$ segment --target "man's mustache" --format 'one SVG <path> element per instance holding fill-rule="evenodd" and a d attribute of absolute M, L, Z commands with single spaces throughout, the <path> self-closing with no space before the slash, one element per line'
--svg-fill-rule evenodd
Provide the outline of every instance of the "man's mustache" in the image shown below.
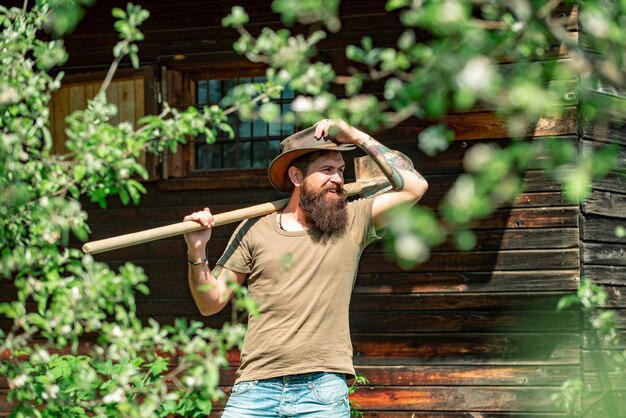
<path fill-rule="evenodd" d="M 345 189 L 344 189 L 342 185 L 336 185 L 332 186 L 329 186 L 323 189 L 324 192 L 333 192 L 339 196 L 342 197 L 347 197 L 347 193 Z"/>

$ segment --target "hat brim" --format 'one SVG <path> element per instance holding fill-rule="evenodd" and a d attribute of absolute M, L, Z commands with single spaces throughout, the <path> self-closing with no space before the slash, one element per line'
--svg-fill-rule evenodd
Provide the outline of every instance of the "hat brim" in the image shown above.
<path fill-rule="evenodd" d="M 349 144 L 333 144 L 333 146 L 326 146 L 322 145 L 314 147 L 301 148 L 288 151 L 278 156 L 269 164 L 268 171 L 269 180 L 273 187 L 281 191 L 287 191 L 287 185 L 286 180 L 287 174 L 287 170 L 292 161 L 293 161 L 299 157 L 309 153 L 320 151 L 344 152 L 356 149 L 355 145 Z"/>

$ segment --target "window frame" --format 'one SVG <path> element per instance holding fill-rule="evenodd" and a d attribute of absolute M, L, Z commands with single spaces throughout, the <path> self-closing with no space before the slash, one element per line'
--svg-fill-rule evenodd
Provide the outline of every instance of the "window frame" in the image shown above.
<path fill-rule="evenodd" d="M 197 138 L 188 138 L 186 144 L 181 145 L 175 154 L 169 154 L 164 157 L 160 187 L 165 190 L 196 189 L 214 189 L 235 187 L 239 188 L 246 187 L 271 186 L 267 177 L 267 168 L 249 168 L 245 167 L 210 169 L 195 169 Z M 214 79 L 235 79 L 261 77 L 266 75 L 266 66 L 254 63 L 231 62 L 218 64 L 170 65 L 161 67 L 161 84 L 163 101 L 168 102 L 173 107 L 183 109 L 189 106 L 196 106 L 198 101 L 196 95 L 198 82 Z M 280 138 L 266 135 L 263 141 Z M 233 140 L 238 141 L 236 129 L 236 136 Z"/>

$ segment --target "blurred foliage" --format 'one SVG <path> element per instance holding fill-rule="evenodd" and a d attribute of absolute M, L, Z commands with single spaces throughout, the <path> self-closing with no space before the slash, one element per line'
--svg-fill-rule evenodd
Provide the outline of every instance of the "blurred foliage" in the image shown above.
<path fill-rule="evenodd" d="M 305 126 L 323 118 L 340 118 L 371 132 L 389 128 L 412 118 L 418 118 L 431 124 L 418 135 L 417 145 L 424 154 L 433 157 L 446 150 L 454 138 L 454 133 L 444 120 L 446 114 L 478 108 L 494 111 L 505 123 L 513 143 L 509 146 L 477 144 L 466 153 L 464 165 L 466 172 L 458 178 L 438 208 L 439 226 L 435 236 L 429 237 L 404 217 L 399 217 L 389 241 L 402 240 L 389 245 L 402 265 L 408 268 L 425 260 L 432 242 L 441 242 L 441 232 L 462 250 L 471 250 L 476 242 L 470 227 L 477 220 L 490 215 L 500 206 L 512 202 L 522 190 L 524 172 L 529 169 L 542 170 L 562 185 L 565 201 L 576 205 L 590 195 L 592 182 L 612 172 L 624 171 L 617 158 L 617 145 L 582 152 L 577 144 L 556 138 L 531 141 L 525 139 L 542 120 L 556 121 L 577 106 L 588 120 L 600 117 L 607 106 L 606 96 L 592 93 L 594 89 L 611 85 L 611 91 L 624 91 L 624 51 L 626 47 L 626 3 L 622 1 L 556 1 L 388 0 L 385 9 L 398 17 L 397 39 L 394 45 L 377 46 L 373 36 L 364 36 L 359 43 L 346 46 L 345 55 L 352 64 L 346 73 L 337 74 L 331 64 L 320 59 L 316 45 L 333 35 L 335 24 L 328 25 L 328 14 L 339 9 L 333 1 L 311 1 L 302 9 L 295 0 L 275 0 L 271 5 L 285 24 L 311 25 L 309 31 L 264 28 L 255 36 L 245 28 L 250 19 L 242 7 L 235 6 L 222 23 L 241 33 L 234 50 L 253 61 L 267 64 L 268 83 L 289 87 L 299 93 L 292 105 L 293 114 L 287 116 Z M 625 121 L 626 99 L 611 101 L 614 119 Z M 381 94 L 365 93 L 374 84 L 384 87 Z M 423 220 L 422 211 L 408 218 L 419 224 Z M 307 12 L 313 3 L 318 13 Z M 575 38 L 580 25 L 580 39 Z"/>
<path fill-rule="evenodd" d="M 371 382 L 362 374 L 357 374 L 355 377 L 353 382 L 348 389 L 348 394 L 351 395 L 357 391 L 359 386 L 363 385 L 367 385 Z M 360 406 L 356 401 L 350 400 L 350 416 L 359 418 L 364 416 L 363 412 L 359 410 Z"/>
<path fill-rule="evenodd" d="M 376 32 L 345 48 L 345 55 L 351 66 L 341 74 L 317 54 L 318 45 L 327 39 L 332 40 L 337 24 L 329 25 L 327 13 L 336 6 L 326 4 L 315 23 L 307 12 L 298 15 L 298 0 L 274 0 L 273 8 L 286 24 L 310 25 L 308 33 L 301 28 L 272 30 L 266 27 L 254 36 L 246 27 L 249 17 L 241 7 L 235 7 L 222 24 L 235 28 L 241 34 L 234 50 L 254 61 L 267 64 L 267 82 L 288 86 L 299 93 L 293 103 L 291 118 L 305 126 L 324 118 L 339 118 L 374 133 L 415 118 L 430 123 L 416 138 L 416 146 L 430 158 L 446 150 L 454 139 L 454 132 L 445 120 L 448 114 L 476 109 L 492 111 L 504 121 L 512 142 L 477 143 L 466 151 L 461 173 L 434 211 L 420 206 L 396 211 L 390 217 L 393 221 L 385 238 L 385 246 L 401 267 L 409 269 L 428 259 L 432 248 L 450 240 L 460 251 L 472 250 L 477 243 L 471 226 L 504 205 L 510 205 L 523 190 L 525 172 L 538 169 L 560 185 L 565 203 L 577 206 L 590 196 L 593 182 L 610 174 L 623 176 L 626 172 L 619 158 L 619 141 L 604 137 L 606 145 L 592 148 L 564 138 L 529 139 L 536 127 L 545 122 L 556 123 L 574 109 L 583 123 L 622 126 L 626 121 L 626 2 L 597 0 L 574 1 L 498 0 L 387 0 L 385 10 L 398 16 L 397 42 L 376 46 Z M 595 311 L 604 303 L 602 288 L 583 281 L 579 292 L 563 300 L 559 307 L 580 306 L 589 314 L 590 326 L 602 339 L 615 340 L 612 310 Z M 580 381 L 568 380 L 554 400 L 568 411 L 578 412 L 582 393 L 590 394 Z M 593 395 L 612 400 L 610 385 Z M 617 352 L 612 360 L 623 366 L 623 352 Z M 624 227 L 616 227 L 616 236 L 625 236 Z"/>
<path fill-rule="evenodd" d="M 219 368 L 226 365 L 226 350 L 240 343 L 244 328 L 234 323 L 215 330 L 181 320 L 170 326 L 140 323 L 136 316 L 134 292 L 147 293 L 146 278 L 141 269 L 128 263 L 117 271 L 67 247 L 71 234 L 85 241 L 90 231 L 79 199 L 88 198 L 106 208 L 107 200 L 116 195 L 123 203 L 137 202 L 145 190 L 138 180 L 148 175 L 138 159 L 142 152 L 175 151 L 187 136 L 204 137 L 212 143 L 218 132 L 234 133 L 226 120 L 236 110 L 244 120 L 257 116 L 268 122 L 278 117 L 278 109 L 270 101 L 287 85 L 299 94 L 287 119 L 307 125 L 325 117 L 340 118 L 374 133 L 416 117 L 431 123 L 415 141 L 420 150 L 432 157 L 447 149 L 455 135 L 442 117 L 448 113 L 478 108 L 494 110 L 505 122 L 513 141 L 510 146 L 479 144 L 467 151 L 461 174 L 435 211 L 420 206 L 396 213 L 385 242 L 403 267 L 409 268 L 427 259 L 432 247 L 451 239 L 463 251 L 476 245 L 471 224 L 511 201 L 521 192 L 525 170 L 540 169 L 562 184 L 565 200 L 574 205 L 588 197 L 593 180 L 620 170 L 614 146 L 582 152 L 576 144 L 557 138 L 529 142 L 524 138 L 543 117 L 553 121 L 575 106 L 586 119 L 602 118 L 607 96 L 593 94 L 594 89 L 610 87 L 619 96 L 624 90 L 624 53 L 626 45 L 626 1 L 586 0 L 578 12 L 579 22 L 557 12 L 557 7 L 579 7 L 576 1 L 388 0 L 386 10 L 398 17 L 398 36 L 394 45 L 377 46 L 374 38 L 366 36 L 346 48 L 345 55 L 353 64 L 348 74 L 339 74 L 316 54 L 319 43 L 341 31 L 339 0 L 274 0 L 272 7 L 287 27 L 298 22 L 300 30 L 263 28 L 253 35 L 245 28 L 250 19 L 242 7 L 234 7 L 222 24 L 235 28 L 241 35 L 233 48 L 250 60 L 267 64 L 267 82 L 238 86 L 221 106 L 177 110 L 164 105 L 161 114 L 143 117 L 138 127 L 108 122 L 117 110 L 106 99 L 106 90 L 120 62 L 127 57 L 134 66 L 138 66 L 137 43 L 144 39 L 139 27 L 149 13 L 136 5 L 113 10 L 120 39 L 114 49 L 112 65 L 97 96 L 82 110 L 67 118 L 68 155 L 52 155 L 48 105 L 52 93 L 60 88 L 63 72 L 51 77 L 49 72 L 67 60 L 61 37 L 72 30 L 92 0 L 39 0 L 30 8 L 0 8 L 0 69 L 0 199 L 0 256 L 1 280 L 15 283 L 17 299 L 0 305 L 0 313 L 14 325 L 6 333 L 0 332 L 0 374 L 8 376 L 10 399 L 17 402 L 14 417 L 79 416 L 205 416 L 221 394 L 218 385 Z M 582 293 L 561 303 L 590 306 L 603 302 L 599 292 L 582 283 Z M 560 401 L 565 407 L 578 400 L 582 385 L 570 381 Z M 607 310 L 591 324 L 602 332 L 612 333 Z M 244 289 L 238 290 L 236 306 L 254 311 L 254 305 Z M 623 122 L 624 100 L 611 101 L 613 117 Z M 99 335 L 98 346 L 84 348 L 79 345 L 86 333 Z M 365 93 L 374 82 L 385 87 L 380 95 Z M 54 40 L 44 41 L 37 35 L 44 29 L 52 31 Z M 558 48 L 567 50 L 567 59 L 557 59 Z M 578 22 L 582 30 L 577 41 L 572 35 Z"/>
<path fill-rule="evenodd" d="M 589 363 L 586 367 L 585 374 L 591 376 L 585 380 L 595 382 L 584 384 L 580 378 L 566 380 L 561 386 L 560 391 L 552 395 L 552 399 L 563 409 L 573 415 L 607 417 L 619 416 L 624 409 L 624 402 L 619 392 L 626 382 L 626 351 L 621 343 L 615 311 L 607 308 L 610 296 L 603 287 L 583 277 L 576 294 L 565 296 L 558 303 L 557 310 L 561 311 L 574 306 L 580 309 L 585 320 L 584 327 L 586 331 L 585 337 L 588 348 Z"/>
<path fill-rule="evenodd" d="M 46 19 L 45 26 L 54 36 L 59 37 L 73 32 L 77 25 L 84 15 L 86 9 L 93 4 L 96 0 L 36 0 L 37 5 L 48 5 L 50 16 Z"/>
<path fill-rule="evenodd" d="M 90 2 L 38 1 L 32 8 L 0 8 L 0 51 L 0 128 L 2 132 L 0 144 L 0 275 L 5 290 L 11 280 L 16 292 L 15 300 L 0 304 L 3 321 L 12 325 L 6 332 L 0 331 L 0 374 L 9 378 L 8 400 L 16 403 L 11 417 L 164 416 L 207 416 L 214 402 L 224 395 L 218 387 L 219 370 L 227 365 L 227 350 L 241 343 L 245 328 L 236 322 L 217 329 L 205 328 L 202 323 L 177 320 L 173 326 L 160 326 L 155 320 L 143 325 L 136 316 L 135 293 L 148 294 L 147 278 L 139 267 L 126 263 L 117 272 L 68 246 L 71 234 L 85 241 L 89 233 L 86 214 L 78 200 L 85 197 L 105 207 L 111 196 L 118 196 L 124 204 L 138 201 L 145 187 L 137 180 L 148 176 L 138 159 L 144 151 L 158 153 L 166 149 L 173 150 L 190 135 L 203 136 L 212 143 L 218 129 L 228 133 L 227 114 L 218 106 L 180 111 L 165 105 L 161 114 L 144 117 L 137 128 L 125 123 L 114 125 L 108 121 L 118 110 L 106 100 L 106 90 L 119 61 L 128 56 L 132 64 L 138 65 L 136 42 L 144 38 L 138 27 L 148 16 L 148 12 L 135 5 L 113 10 L 120 39 L 113 52 L 114 62 L 98 94 L 86 107 L 67 117 L 67 155 L 51 154 L 52 139 L 48 127 L 50 95 L 60 87 L 63 73 L 51 77 L 48 71 L 63 63 L 67 56 L 61 40 L 43 41 L 46 36 L 38 36 L 44 28 L 51 28 L 59 36 L 73 28 L 82 12 L 73 6 Z M 237 307 L 254 308 L 245 290 L 237 290 Z M 81 345 L 87 334 L 97 337 L 97 345 Z"/>

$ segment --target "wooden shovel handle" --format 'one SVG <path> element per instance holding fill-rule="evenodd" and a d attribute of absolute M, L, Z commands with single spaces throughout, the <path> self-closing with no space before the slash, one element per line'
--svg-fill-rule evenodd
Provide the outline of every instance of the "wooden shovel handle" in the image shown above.
<path fill-rule="evenodd" d="M 137 232 L 86 243 L 82 248 L 83 252 L 91 254 L 95 254 L 144 243 L 201 230 L 205 228 L 195 221 L 185 221 L 173 224 Z M 214 215 L 215 226 L 219 226 L 241 221 L 245 219 L 261 216 L 280 210 L 285 207 L 290 199 L 284 199 L 222 213 Z"/>
<path fill-rule="evenodd" d="M 90 242 L 83 245 L 82 249 L 84 253 L 95 254 L 166 238 L 200 230 L 205 228 L 194 221 L 186 221 L 142 231 Z M 235 210 L 214 215 L 215 227 L 241 221 L 245 219 L 262 216 L 278 211 L 285 207 L 290 199 L 286 198 L 249 207 Z M 373 179 L 367 181 L 351 183 L 343 186 L 349 195 L 362 194 L 360 195 L 372 194 L 389 184 L 386 179 Z"/>

